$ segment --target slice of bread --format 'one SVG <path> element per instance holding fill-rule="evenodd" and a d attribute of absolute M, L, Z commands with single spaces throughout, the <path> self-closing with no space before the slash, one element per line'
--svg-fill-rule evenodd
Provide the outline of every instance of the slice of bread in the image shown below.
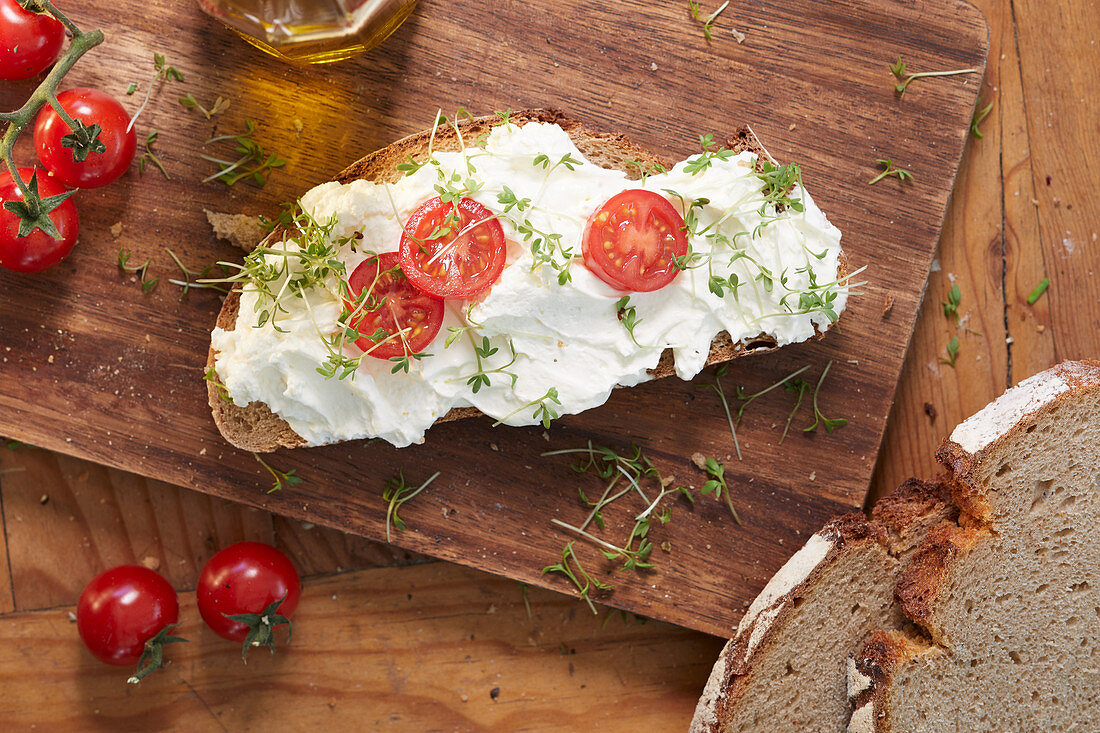
<path fill-rule="evenodd" d="M 281 418 L 260 401 L 241 407 L 224 399 L 224 390 L 213 371 L 216 353 L 211 347 L 207 360 L 208 399 L 217 427 L 228 442 L 241 449 L 257 452 L 269 452 L 281 447 L 292 448 L 305 445 L 305 441 Z M 640 178 L 638 163 L 648 169 L 669 164 L 659 156 L 639 148 L 622 135 L 596 132 L 556 110 L 529 110 L 511 115 L 512 123 L 519 125 L 535 122 L 555 123 L 566 130 L 579 150 L 589 161 L 607 168 L 623 171 L 632 179 Z M 420 161 L 428 157 L 430 146 L 439 151 L 460 150 L 461 144 L 458 131 L 442 125 L 436 130 L 433 144 L 430 130 L 411 135 L 364 157 L 336 176 L 335 180 L 344 183 L 359 179 L 383 183 L 394 183 L 404 175 L 397 167 L 410 156 Z M 707 364 L 727 361 L 742 355 L 774 350 L 778 344 L 764 333 L 751 340 L 734 343 L 724 331 L 712 343 Z M 462 138 L 468 142 L 488 133 L 500 120 L 496 115 L 458 121 Z M 736 152 L 749 151 L 770 160 L 769 156 L 748 128 L 741 128 L 726 144 Z M 217 319 L 217 327 L 227 331 L 236 328 L 240 290 L 235 289 L 227 296 Z M 674 373 L 672 350 L 666 350 L 651 374 L 654 378 L 669 376 Z M 476 408 L 455 408 L 437 420 L 442 422 L 481 414 Z M 848 275 L 847 261 L 842 252 L 837 279 L 841 281 Z M 286 231 L 275 230 L 268 239 L 286 236 Z M 815 337 L 820 338 L 824 331 L 818 330 Z"/>
<path fill-rule="evenodd" d="M 943 484 L 911 479 L 879 504 L 871 522 L 858 512 L 834 519 L 808 541 L 769 582 L 742 619 L 735 636 L 722 651 L 696 709 L 691 730 L 696 733 L 727 733 L 733 731 L 844 731 L 850 712 L 846 700 L 846 656 L 871 630 L 901 618 L 892 601 L 892 591 L 907 556 L 929 529 L 944 521 L 952 522 L 957 513 Z"/>
<path fill-rule="evenodd" d="M 1095 532 L 1100 519 L 1100 362 L 1068 362 L 1026 380 L 956 428 L 937 455 L 949 470 L 951 491 L 962 512 L 958 526 L 946 524 L 930 532 L 897 582 L 896 596 L 903 612 L 921 628 L 922 635 L 886 630 L 872 634 L 853 658 L 851 731 L 1093 731 L 1100 730 L 1100 548 Z"/>

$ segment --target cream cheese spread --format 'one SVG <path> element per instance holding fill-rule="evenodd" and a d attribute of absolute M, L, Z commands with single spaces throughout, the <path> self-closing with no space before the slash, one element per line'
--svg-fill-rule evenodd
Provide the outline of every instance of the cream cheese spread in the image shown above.
<path fill-rule="evenodd" d="M 753 153 L 713 156 L 702 170 L 687 161 L 638 181 L 586 161 L 566 132 L 558 125 L 530 122 L 495 126 L 481 146 L 433 154 L 431 160 L 392 185 L 363 181 L 325 183 L 304 194 L 299 205 L 318 221 L 332 222 L 331 239 L 352 238 L 337 251 L 349 273 L 371 254 L 398 250 L 403 223 L 420 204 L 436 194 L 437 181 L 453 172 L 478 182 L 470 196 L 494 213 L 503 213 L 503 189 L 532 202 L 520 215 L 514 210 L 500 217 L 508 243 L 508 261 L 498 282 L 472 301 L 447 301 L 443 326 L 423 357 L 393 374 L 391 361 L 364 356 L 351 376 L 326 378 L 316 370 L 329 357 L 322 336 L 336 332 L 343 305 L 330 288 L 305 289 L 299 297 L 282 297 L 273 316 L 257 328 L 267 295 L 246 281 L 234 330 L 214 329 L 215 368 L 231 399 L 240 406 L 263 401 L 311 446 L 377 436 L 399 447 L 423 441 L 426 429 L 452 408 L 471 406 L 508 425 L 534 425 L 551 410 L 552 415 L 577 413 L 604 404 L 613 388 L 644 382 L 666 348 L 673 351 L 677 376 L 689 380 L 704 367 L 713 338 L 725 330 L 735 343 L 766 334 L 782 345 L 806 340 L 830 324 L 830 313 L 802 295 L 827 296 L 833 318 L 845 308 L 849 286 L 836 283 L 841 236 L 799 184 L 788 195 L 803 206 L 779 211 L 765 200 Z M 696 260 L 668 285 L 651 293 L 619 293 L 590 272 L 580 258 L 582 234 L 589 216 L 614 194 L 637 187 L 663 193 L 681 211 L 689 207 L 697 222 L 688 242 Z M 517 229 L 518 217 L 539 231 L 561 234 L 561 248 L 572 248 L 568 282 L 559 283 L 559 272 L 549 265 L 536 266 L 532 251 Z M 475 348 L 486 336 L 497 351 L 481 363 L 491 382 L 474 393 L 468 378 L 478 370 Z M 736 274 L 737 292 L 713 293 L 711 278 L 729 279 Z M 622 308 L 633 307 L 636 323 L 631 334 L 620 319 Z M 289 241 L 271 247 L 293 252 L 299 245 Z M 274 252 L 265 256 L 274 265 L 288 259 Z M 352 358 L 361 352 L 350 342 L 342 348 Z M 552 165 L 568 154 L 580 164 Z"/>

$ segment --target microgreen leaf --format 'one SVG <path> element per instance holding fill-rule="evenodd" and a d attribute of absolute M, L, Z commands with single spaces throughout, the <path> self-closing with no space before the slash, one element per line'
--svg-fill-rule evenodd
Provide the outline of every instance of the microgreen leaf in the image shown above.
<path fill-rule="evenodd" d="M 953 283 L 951 288 L 948 293 L 946 301 L 941 303 L 945 317 L 949 318 L 953 317 L 958 324 L 960 317 L 958 312 L 958 308 L 961 302 L 961 292 L 957 283 Z"/>
<path fill-rule="evenodd" d="M 386 541 L 391 543 L 391 536 L 390 529 L 391 525 L 399 531 L 404 531 L 407 526 L 399 514 L 399 510 L 403 504 L 415 497 L 431 484 L 441 473 L 437 471 L 431 475 L 428 479 L 418 486 L 413 486 L 406 484 L 403 473 L 399 473 L 388 481 L 382 493 L 382 498 L 387 507 L 386 514 Z"/>
<path fill-rule="evenodd" d="M 898 95 L 899 99 L 903 96 L 907 88 L 912 81 L 921 78 L 937 77 L 958 75 L 972 73 L 978 73 L 977 69 L 971 68 L 945 71 L 909 73 L 906 65 L 899 56 L 894 64 L 889 64 L 889 68 L 894 76 L 898 81 L 894 86 L 894 90 Z"/>
<path fill-rule="evenodd" d="M 980 131 L 979 126 L 989 114 L 995 102 L 991 101 L 984 108 L 980 107 L 981 101 L 979 97 L 973 114 L 970 126 L 971 133 L 975 138 L 980 139 L 984 137 L 982 132 Z"/>
<path fill-rule="evenodd" d="M 959 349 L 959 342 L 957 336 L 953 336 L 946 347 L 947 357 L 940 357 L 939 361 L 948 365 L 954 368 L 956 364 L 956 359 Z"/>
<path fill-rule="evenodd" d="M 1034 305 L 1047 290 L 1050 284 L 1049 278 L 1044 277 L 1028 296 L 1027 301 L 1029 305 Z"/>
<path fill-rule="evenodd" d="M 884 169 L 880 173 L 868 181 L 868 185 L 872 185 L 889 176 L 895 176 L 901 181 L 912 180 L 914 177 L 912 173 L 904 169 L 896 168 L 890 159 L 885 158 L 883 159 L 876 159 L 876 163 Z"/>
<path fill-rule="evenodd" d="M 284 472 L 274 468 L 261 458 L 259 454 L 254 452 L 253 455 L 258 462 L 271 474 L 274 479 L 272 487 L 267 493 L 272 493 L 282 490 L 285 486 L 294 486 L 302 483 L 303 479 L 296 475 L 296 469 Z"/>
<path fill-rule="evenodd" d="M 820 409 L 818 403 L 818 396 L 822 385 L 831 368 L 834 361 L 830 360 L 824 369 L 814 389 L 812 402 L 815 420 L 813 424 L 803 429 L 804 432 L 815 432 L 819 424 L 823 426 L 828 434 L 847 425 L 848 421 L 846 418 L 827 418 Z"/>

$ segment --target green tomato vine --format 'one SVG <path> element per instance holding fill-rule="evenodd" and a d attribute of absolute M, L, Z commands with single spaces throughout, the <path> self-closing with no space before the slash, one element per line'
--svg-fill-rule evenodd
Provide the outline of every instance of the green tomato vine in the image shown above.
<path fill-rule="evenodd" d="M 12 112 L 0 112 L 0 120 L 9 123 L 0 141 L 0 154 L 14 182 L 19 188 L 23 197 L 23 202 L 13 201 L 5 202 L 3 207 L 19 216 L 22 221 L 19 236 L 25 236 L 36 228 L 42 229 L 49 237 L 60 236 L 48 214 L 74 191 L 43 200 L 35 187 L 22 180 L 14 159 L 14 146 L 21 133 L 30 126 L 41 109 L 48 103 L 73 132 L 74 157 L 99 149 L 98 131 L 97 126 L 86 127 L 80 120 L 74 120 L 63 108 L 56 97 L 61 81 L 83 55 L 104 41 L 102 30 L 82 31 L 49 0 L 20 0 L 21 7 L 31 12 L 50 15 L 62 23 L 71 35 L 69 47 L 61 54 L 49 72 L 22 107 Z"/>

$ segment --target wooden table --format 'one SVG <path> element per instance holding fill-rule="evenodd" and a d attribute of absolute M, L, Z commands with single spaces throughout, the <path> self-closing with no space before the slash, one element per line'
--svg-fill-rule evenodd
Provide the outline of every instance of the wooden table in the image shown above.
<path fill-rule="evenodd" d="M 574 599 L 463 569 L 33 448 L 0 449 L 1 550 L 9 571 L 0 575 L 0 715 L 6 729 L 117 730 L 174 728 L 190 730 L 311 729 L 321 725 L 402 730 L 683 730 L 722 640 L 613 612 L 594 618 Z M 1085 0 L 1011 4 L 997 0 L 979 0 L 991 26 L 991 51 L 981 99 L 995 102 L 978 138 L 970 140 L 873 482 L 872 496 L 880 496 L 909 475 L 935 474 L 934 449 L 951 428 L 1011 384 L 1062 359 L 1100 356 L 1100 294 L 1092 275 L 1100 269 L 1100 208 L 1092 200 L 1090 171 L 1100 170 L 1094 69 L 1100 64 L 1100 8 Z M 235 645 L 220 641 L 198 623 L 190 588 L 203 562 L 217 549 L 239 539 L 258 539 L 282 546 L 308 578 L 293 641 L 273 657 L 258 652 L 242 667 Z M 81 648 L 69 617 L 81 588 L 98 570 L 127 561 L 156 567 L 181 591 L 186 644 L 171 650 L 172 665 L 135 688 L 123 684 L 124 672 L 98 664 Z M 953 281 L 961 288 L 960 325 L 944 317 L 941 305 Z M 938 361 L 955 333 L 961 344 L 954 369 Z M 1045 276 L 1051 288 L 1032 306 L 1027 297 Z"/>

